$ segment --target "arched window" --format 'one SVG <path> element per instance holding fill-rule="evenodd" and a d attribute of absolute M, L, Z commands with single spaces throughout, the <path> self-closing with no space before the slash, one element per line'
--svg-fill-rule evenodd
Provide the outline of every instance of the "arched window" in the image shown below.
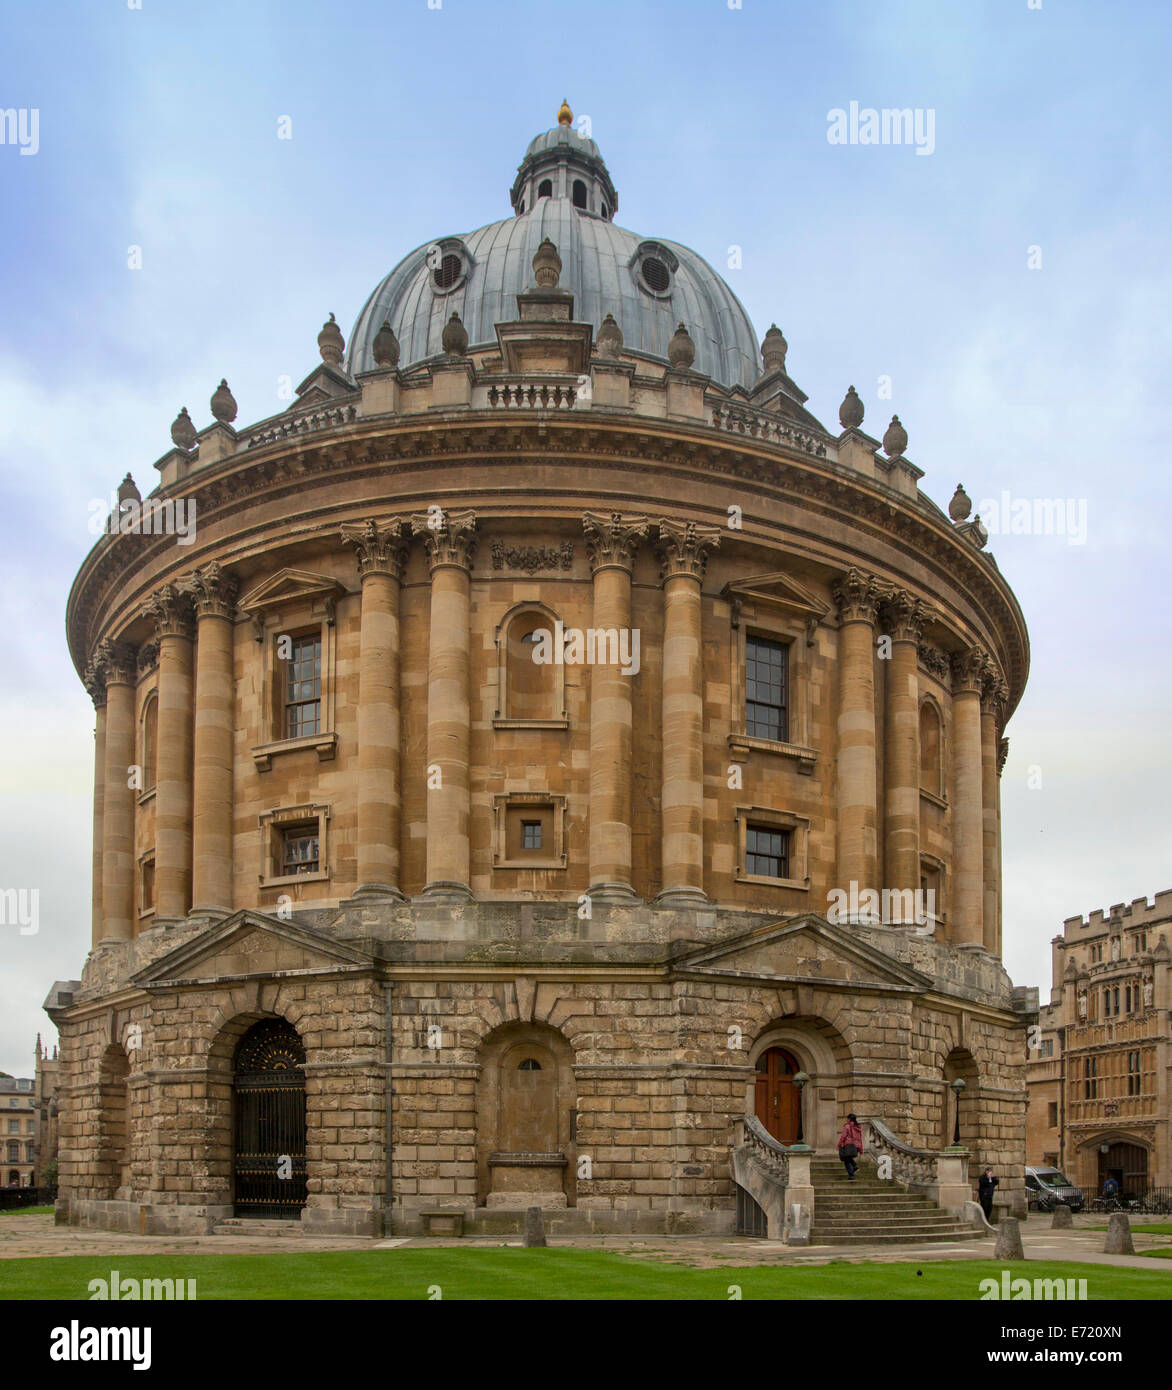
<path fill-rule="evenodd" d="M 609 220 L 609 212 L 607 204 L 605 202 L 601 204 L 601 217 L 605 220 Z"/>
<path fill-rule="evenodd" d="M 939 710 L 931 700 L 925 700 L 920 707 L 920 788 L 938 797 L 942 794 L 942 734 Z"/>
<path fill-rule="evenodd" d="M 541 1071 L 541 1063 L 534 1058 L 528 1057 L 523 1060 L 519 1063 L 518 1070 L 527 1071 Z"/>
<path fill-rule="evenodd" d="M 565 666 L 556 661 L 553 647 L 558 621 L 554 613 L 540 603 L 521 604 L 506 615 L 497 631 L 499 697 L 498 720 L 563 724 L 565 720 L 564 697 Z"/>
<path fill-rule="evenodd" d="M 143 710 L 142 721 L 141 753 L 143 776 L 143 790 L 154 790 L 157 779 L 157 745 L 158 701 L 157 694 L 151 693 Z"/>
<path fill-rule="evenodd" d="M 552 181 L 547 179 L 539 183 L 537 195 L 539 199 L 552 196 Z"/>
<path fill-rule="evenodd" d="M 585 183 L 581 180 L 575 180 L 572 189 L 572 198 L 573 204 L 576 208 L 587 209 L 587 188 Z"/>
<path fill-rule="evenodd" d="M 518 210 L 519 214 L 523 215 L 525 211 L 525 203 L 522 198 L 519 203 Z"/>

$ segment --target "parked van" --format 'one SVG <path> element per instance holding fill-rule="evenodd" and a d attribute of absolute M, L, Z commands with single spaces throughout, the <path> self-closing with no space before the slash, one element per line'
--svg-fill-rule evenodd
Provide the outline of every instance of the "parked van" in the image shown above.
<path fill-rule="evenodd" d="M 1058 1169 L 1051 1167 L 1026 1167 L 1025 1183 L 1028 1205 L 1032 1208 L 1051 1212 L 1058 1204 L 1067 1206 L 1074 1212 L 1080 1212 L 1086 1203 L 1082 1190 L 1070 1182 Z"/>

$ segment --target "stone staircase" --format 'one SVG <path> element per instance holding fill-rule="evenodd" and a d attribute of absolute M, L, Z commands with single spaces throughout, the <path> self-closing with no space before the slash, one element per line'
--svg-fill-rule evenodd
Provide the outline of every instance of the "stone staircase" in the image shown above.
<path fill-rule="evenodd" d="M 272 1238 L 300 1238 L 302 1231 L 300 1220 L 249 1218 L 230 1218 L 218 1222 L 212 1229 L 212 1234 Z"/>
<path fill-rule="evenodd" d="M 810 1235 L 810 1244 L 907 1244 L 957 1242 L 987 1234 L 965 1221 L 954 1218 L 927 1197 L 907 1193 L 892 1180 L 879 1180 L 873 1160 L 864 1159 L 854 1179 L 848 1182 L 843 1164 L 836 1157 L 816 1156 L 811 1160 L 811 1178 L 815 1193 L 814 1222 Z"/>

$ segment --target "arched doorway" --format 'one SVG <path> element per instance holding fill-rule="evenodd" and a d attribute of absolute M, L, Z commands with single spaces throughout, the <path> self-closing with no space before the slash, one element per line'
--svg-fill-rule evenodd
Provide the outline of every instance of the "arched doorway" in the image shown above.
<path fill-rule="evenodd" d="M 1098 1159 L 1097 1192 L 1101 1193 L 1106 1180 L 1112 1176 L 1117 1183 L 1120 1195 L 1125 1198 L 1142 1196 L 1146 1191 L 1148 1182 L 1148 1152 L 1142 1145 L 1133 1142 L 1115 1141 L 1106 1145 L 1106 1152 L 1102 1151 L 1104 1146 L 1100 1144 L 1097 1155 Z"/>
<path fill-rule="evenodd" d="M 802 1069 L 792 1054 L 781 1047 L 770 1047 L 763 1052 L 756 1062 L 755 1091 L 755 1112 L 758 1119 L 770 1134 L 781 1143 L 789 1144 L 798 1142 L 800 1093 L 793 1081 L 794 1075 Z"/>
<path fill-rule="evenodd" d="M 305 1049 L 295 1028 L 284 1019 L 266 1018 L 254 1024 L 241 1038 L 234 1055 L 233 1078 L 234 1138 L 234 1210 L 235 1216 L 298 1219 L 307 1197 L 306 1161 Z"/>

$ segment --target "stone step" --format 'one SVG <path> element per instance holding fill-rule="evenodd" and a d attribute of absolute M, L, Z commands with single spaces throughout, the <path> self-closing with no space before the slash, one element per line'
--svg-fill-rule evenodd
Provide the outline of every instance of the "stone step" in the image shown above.
<path fill-rule="evenodd" d="M 816 1210 L 815 1214 L 817 1226 L 842 1230 L 881 1229 L 896 1231 L 938 1228 L 943 1224 L 958 1225 L 962 1224 L 945 1217 L 929 1216 L 889 1219 L 877 1217 L 871 1218 L 849 1218 L 828 1216 Z"/>
<path fill-rule="evenodd" d="M 300 1237 L 302 1229 L 300 1221 L 284 1219 L 240 1218 L 230 1218 L 219 1222 L 212 1228 L 212 1233 L 216 1235 L 256 1236 L 277 1238 Z"/>
<path fill-rule="evenodd" d="M 811 1233 L 810 1244 L 828 1244 L 909 1245 L 933 1243 L 954 1243 L 971 1239 L 978 1233 L 970 1229 L 914 1234 L 893 1234 L 889 1231 L 877 1234 L 855 1233 L 847 1234 L 829 1233 L 816 1228 Z"/>

